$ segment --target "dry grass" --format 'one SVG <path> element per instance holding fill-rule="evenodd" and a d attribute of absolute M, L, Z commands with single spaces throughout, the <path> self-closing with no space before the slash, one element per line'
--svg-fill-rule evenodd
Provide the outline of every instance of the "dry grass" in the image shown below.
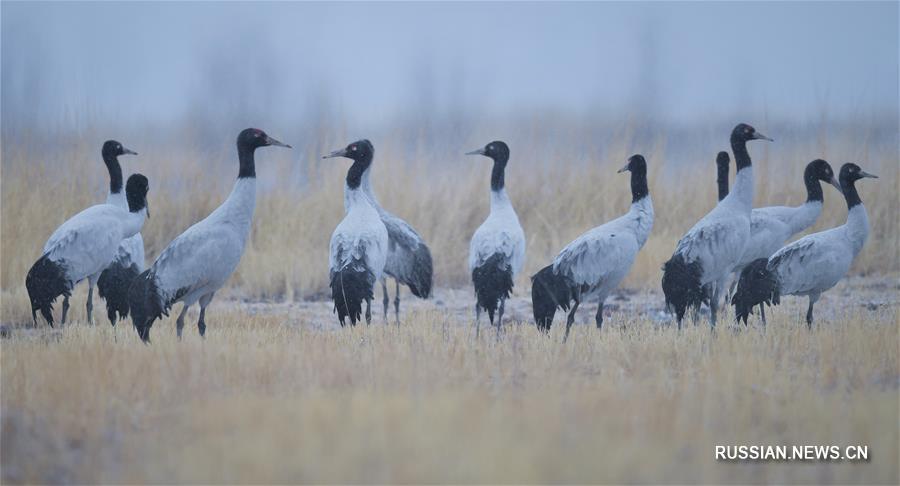
<path fill-rule="evenodd" d="M 78 322 L 61 330 L 21 328 L 30 318 L 23 278 L 51 231 L 74 212 L 103 198 L 105 172 L 94 147 L 77 143 L 54 156 L 40 157 L 8 142 L 3 148 L 0 238 L 0 322 L 5 323 L 0 364 L 3 482 L 155 483 L 286 482 L 579 482 L 898 483 L 898 429 L 898 248 L 897 149 L 846 135 L 829 141 L 788 139 L 771 145 L 753 144 L 758 204 L 799 204 L 805 196 L 799 177 L 807 161 L 822 156 L 836 165 L 851 160 L 882 178 L 860 184 L 872 225 L 872 237 L 855 264 L 854 274 L 893 275 L 877 292 L 873 311 L 857 305 L 859 287 L 828 293 L 818 311 L 821 327 L 810 333 L 796 323 L 801 304 L 792 298 L 775 313 L 767 331 L 689 328 L 681 334 L 653 323 L 662 298 L 652 294 L 645 306 L 616 311 L 604 331 L 578 326 L 568 344 L 561 345 L 559 327 L 548 340 L 529 326 L 512 326 L 498 343 L 489 332 L 475 340 L 467 319 L 470 307 L 466 258 L 469 237 L 487 213 L 488 161 L 456 154 L 488 141 L 474 138 L 452 153 L 410 153 L 377 140 L 374 182 L 383 205 L 411 222 L 428 240 L 435 256 L 437 285 L 453 300 L 411 303 L 403 326 L 336 330 L 326 303 L 303 301 L 320 296 L 327 280 L 327 239 L 342 215 L 342 180 L 348 163 L 317 161 L 317 152 L 344 145 L 346 138 L 318 140 L 321 150 L 259 151 L 260 192 L 251 240 L 240 267 L 210 311 L 210 333 L 203 343 L 190 331 L 183 343 L 175 342 L 171 319 L 156 325 L 153 346 L 142 346 L 127 324 L 117 330 Z M 626 131 L 599 156 L 593 148 L 541 147 L 522 134 L 516 139 L 506 181 L 528 237 L 528 258 L 509 317 L 522 320 L 529 314 L 527 277 L 582 231 L 623 213 L 630 201 L 627 176 L 614 174 L 629 154 L 640 151 L 648 157 L 657 222 L 625 285 L 645 292 L 658 288 L 660 264 L 669 256 L 678 237 L 715 203 L 713 158 L 721 140 L 702 145 L 693 163 L 670 156 L 663 140 L 637 148 Z M 215 208 L 229 192 L 237 165 L 228 141 L 220 154 L 184 147 L 159 153 L 129 141 L 143 155 L 123 160 L 127 172 L 140 171 L 151 177 L 150 218 L 143 232 L 150 260 L 175 236 Z M 714 444 L 868 444 L 872 458 L 868 463 L 720 463 L 712 458 Z M 843 223 L 847 210 L 838 194 L 826 186 L 826 211 L 815 230 Z M 73 319 L 83 320 L 83 286 L 76 292 Z M 260 310 L 237 300 L 288 302 Z"/>
<path fill-rule="evenodd" d="M 486 482 L 491 483 L 729 482 L 734 483 L 898 483 L 898 307 L 885 305 L 873 312 L 861 307 L 824 313 L 819 328 L 810 333 L 792 317 L 802 311 L 793 301 L 778 309 L 766 331 L 756 328 L 736 333 L 724 327 L 712 336 L 706 327 L 690 327 L 682 333 L 624 313 L 613 315 L 614 325 L 599 332 L 589 326 L 576 327 L 568 344 L 561 344 L 559 327 L 548 340 L 530 326 L 510 326 L 499 343 L 487 332 L 477 341 L 468 323 L 434 311 L 413 313 L 402 327 L 376 325 L 336 331 L 312 330 L 312 318 L 220 309 L 205 342 L 189 331 L 183 343 L 176 342 L 170 322 L 157 327 L 153 346 L 143 346 L 131 330 L 78 324 L 57 332 L 23 332 L 2 342 L 3 482 L 150 483 L 295 482 L 380 483 Z M 724 463 L 713 460 L 715 444 L 804 444 L 869 445 L 868 463 Z"/>

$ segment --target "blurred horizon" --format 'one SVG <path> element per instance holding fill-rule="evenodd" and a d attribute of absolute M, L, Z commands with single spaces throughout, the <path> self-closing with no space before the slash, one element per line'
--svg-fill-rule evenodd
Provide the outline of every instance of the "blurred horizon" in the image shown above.
<path fill-rule="evenodd" d="M 850 127 L 881 143 L 898 143 L 898 2 L 674 3 L 433 3 L 59 2 L 3 2 L 2 11 L 2 133 L 5 149 L 12 140 L 100 131 L 103 137 L 158 142 L 188 128 L 191 142 L 203 148 L 219 147 L 246 126 L 257 126 L 302 145 L 345 134 L 350 138 L 397 138 L 409 151 L 426 142 L 448 150 L 475 138 L 557 137 L 562 132 L 582 133 L 594 143 L 627 129 L 648 140 L 664 132 L 676 150 L 679 140 L 696 140 L 698 128 L 726 135 L 735 122 L 746 121 L 767 132 L 776 124 L 804 134 Z M 491 134 L 476 131 L 490 126 Z"/>

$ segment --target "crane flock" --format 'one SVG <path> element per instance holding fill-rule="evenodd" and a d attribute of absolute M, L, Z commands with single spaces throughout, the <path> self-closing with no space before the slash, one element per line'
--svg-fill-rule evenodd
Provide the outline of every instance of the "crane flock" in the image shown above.
<path fill-rule="evenodd" d="M 688 310 L 696 321 L 702 304 L 710 308 L 710 326 L 716 327 L 718 306 L 728 287 L 726 302 L 734 305 L 736 319 L 745 323 L 757 305 L 765 325 L 764 305 L 778 305 L 783 295 L 809 296 L 807 323 L 811 327 L 815 302 L 844 276 L 867 240 L 869 220 L 855 185 L 859 179 L 876 177 L 854 164 L 844 164 L 837 179 L 831 166 L 821 158 L 808 163 L 802 177 L 808 197 L 801 206 L 753 208 L 754 175 L 747 143 L 756 140 L 773 141 L 743 122 L 734 128 L 729 139 L 736 166 L 734 185 L 728 192 L 729 153 L 717 153 L 718 204 L 679 240 L 671 257 L 662 267 L 662 288 L 667 306 L 679 328 Z M 67 219 L 50 237 L 25 279 L 35 326 L 38 312 L 53 327 L 53 301 L 63 296 L 61 323 L 65 324 L 71 293 L 76 283 L 88 279 L 87 317 L 92 324 L 93 288 L 105 299 L 110 323 L 129 316 L 141 340 L 149 344 L 153 321 L 165 317 L 176 302 L 184 303 L 176 320 L 177 337 L 181 338 L 187 309 L 199 302 L 198 333 L 206 336 L 205 312 L 217 291 L 224 285 L 238 265 L 250 234 L 256 199 L 255 149 L 268 146 L 292 147 L 250 127 L 237 136 L 239 171 L 232 192 L 216 210 L 173 239 L 146 270 L 141 229 L 149 214 L 147 198 L 150 183 L 143 174 L 129 176 L 123 194 L 122 169 L 117 157 L 137 154 L 113 139 L 104 143 L 100 152 L 109 174 L 109 192 L 105 203 L 92 206 Z M 380 206 L 370 182 L 375 146 L 364 138 L 322 157 L 351 159 L 344 186 L 344 216 L 332 233 L 329 249 L 329 288 L 340 326 L 370 321 L 375 285 L 381 282 L 385 322 L 389 312 L 387 277 L 395 279 L 394 313 L 399 325 L 400 283 L 418 298 L 429 299 L 433 288 L 432 252 L 414 227 Z M 538 330 L 549 332 L 557 308 L 568 312 L 564 340 L 568 338 L 579 305 L 590 298 L 599 303 L 594 322 L 601 328 L 605 301 L 625 277 L 653 229 L 654 211 L 647 179 L 648 161 L 636 153 L 619 172 L 630 172 L 632 200 L 628 213 L 583 233 L 561 250 L 554 260 L 531 277 L 533 317 Z M 475 329 L 478 336 L 482 310 L 500 337 L 505 304 L 525 263 L 526 236 L 506 189 L 505 172 L 511 148 L 500 140 L 466 154 L 491 158 L 490 213 L 471 237 L 468 263 L 475 295 Z M 795 235 L 814 225 L 823 209 L 822 181 L 833 185 L 844 197 L 849 211 L 846 224 L 787 243 Z"/>

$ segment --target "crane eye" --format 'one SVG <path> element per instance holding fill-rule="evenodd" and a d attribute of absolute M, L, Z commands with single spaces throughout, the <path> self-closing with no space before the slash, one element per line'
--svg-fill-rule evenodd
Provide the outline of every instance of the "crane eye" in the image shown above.
<path fill-rule="evenodd" d="M 357 147 L 358 146 L 355 145 L 351 146 L 351 151 L 357 151 Z"/>

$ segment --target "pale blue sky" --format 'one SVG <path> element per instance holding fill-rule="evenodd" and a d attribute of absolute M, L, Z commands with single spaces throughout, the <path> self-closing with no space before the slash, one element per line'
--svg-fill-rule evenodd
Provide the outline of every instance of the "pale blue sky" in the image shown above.
<path fill-rule="evenodd" d="M 198 112 L 239 116 L 246 110 L 266 113 L 271 118 L 298 119 L 323 111 L 373 124 L 423 110 L 436 115 L 460 113 L 502 117 L 528 109 L 618 117 L 628 114 L 675 122 L 746 116 L 815 121 L 824 110 L 831 116 L 898 116 L 898 3 L 818 2 L 774 3 L 715 2 L 629 3 L 336 3 L 2 3 L 2 95 L 4 124 L 21 120 L 62 120 L 87 114 L 125 123 L 138 121 L 167 122 Z"/>

